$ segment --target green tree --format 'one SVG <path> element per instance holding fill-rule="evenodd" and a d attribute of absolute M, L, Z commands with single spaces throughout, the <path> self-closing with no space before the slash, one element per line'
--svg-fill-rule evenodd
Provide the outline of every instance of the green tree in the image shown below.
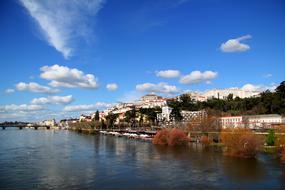
<path fill-rule="evenodd" d="M 157 113 L 161 113 L 161 108 L 157 107 L 155 108 L 140 108 L 139 112 L 142 116 L 146 116 L 147 120 L 150 122 L 154 123 L 156 122 L 157 114 Z"/>
<path fill-rule="evenodd" d="M 117 114 L 109 113 L 106 117 L 108 127 L 113 127 L 114 124 L 118 116 Z"/>
<path fill-rule="evenodd" d="M 232 101 L 233 99 L 233 94 L 231 92 L 227 97 L 228 102 L 229 101 Z"/>
<path fill-rule="evenodd" d="M 97 121 L 99 121 L 99 111 L 97 110 L 95 114 L 94 120 Z"/>
<path fill-rule="evenodd" d="M 275 131 L 272 129 L 270 129 L 268 134 L 266 138 L 266 144 L 269 146 L 274 146 L 275 144 L 276 138 Z"/>
<path fill-rule="evenodd" d="M 285 81 L 282 81 L 278 87 L 276 88 L 276 92 L 281 98 L 285 99 Z"/>
<path fill-rule="evenodd" d="M 137 112 L 134 106 L 132 109 L 126 112 L 125 117 L 125 121 L 131 124 L 131 127 L 135 127 L 136 123 L 136 114 Z"/>
<path fill-rule="evenodd" d="M 181 110 L 177 107 L 174 107 L 171 112 L 170 115 L 171 119 L 173 119 L 178 122 L 182 120 L 183 118 L 181 114 Z"/>

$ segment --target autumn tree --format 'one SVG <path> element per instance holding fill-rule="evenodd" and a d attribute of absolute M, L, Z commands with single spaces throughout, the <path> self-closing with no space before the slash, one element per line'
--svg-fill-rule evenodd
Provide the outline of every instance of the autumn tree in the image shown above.
<path fill-rule="evenodd" d="M 228 129 L 223 129 L 221 133 L 221 138 L 222 142 L 226 147 L 226 154 L 230 156 L 238 157 L 249 158 L 255 157 L 256 154 L 258 149 L 261 144 L 261 140 L 255 136 L 253 132 L 249 129 L 243 128 L 226 128 Z"/>

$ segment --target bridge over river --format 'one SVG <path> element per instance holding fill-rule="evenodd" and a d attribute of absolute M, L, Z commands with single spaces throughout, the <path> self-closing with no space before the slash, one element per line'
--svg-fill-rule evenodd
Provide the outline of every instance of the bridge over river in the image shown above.
<path fill-rule="evenodd" d="M 24 128 L 34 128 L 36 130 L 39 128 L 43 128 L 50 129 L 50 126 L 38 125 L 32 125 L 30 126 L 29 124 L 29 126 L 26 124 L 0 124 L 0 129 L 1 127 L 3 131 L 4 130 L 7 128 L 19 128 L 21 130 Z"/>

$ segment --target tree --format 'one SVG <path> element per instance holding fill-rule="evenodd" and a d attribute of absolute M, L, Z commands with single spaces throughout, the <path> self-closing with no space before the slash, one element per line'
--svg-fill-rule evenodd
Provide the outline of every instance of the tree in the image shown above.
<path fill-rule="evenodd" d="M 279 86 L 275 89 L 277 94 L 282 98 L 285 99 L 285 81 L 282 81 Z"/>
<path fill-rule="evenodd" d="M 141 108 L 140 107 L 139 112 L 142 116 L 146 116 L 147 120 L 150 122 L 155 123 L 157 117 L 157 113 L 161 113 L 161 108 L 157 107 L 155 108 Z"/>
<path fill-rule="evenodd" d="M 275 145 L 276 137 L 275 132 L 272 128 L 271 130 L 270 128 L 269 133 L 267 136 L 266 140 L 266 144 L 269 146 L 274 146 Z"/>
<path fill-rule="evenodd" d="M 95 114 L 94 120 L 97 121 L 99 121 L 99 111 L 97 110 Z"/>
<path fill-rule="evenodd" d="M 182 120 L 183 118 L 181 114 L 180 109 L 178 107 L 174 107 L 171 112 L 170 115 L 171 119 L 175 119 L 173 120 L 178 122 Z"/>
<path fill-rule="evenodd" d="M 227 148 L 225 153 L 230 156 L 246 158 L 251 158 L 255 157 L 259 146 L 260 146 L 261 142 L 260 140 L 251 130 L 243 128 L 226 128 L 221 131 L 221 138 L 222 142 Z"/>
<path fill-rule="evenodd" d="M 118 116 L 117 114 L 109 113 L 106 117 L 108 127 L 113 127 L 114 124 Z"/>
<path fill-rule="evenodd" d="M 125 121 L 131 124 L 131 127 L 134 127 L 136 123 L 136 110 L 134 106 L 132 109 L 126 112 L 125 117 Z"/>
<path fill-rule="evenodd" d="M 233 99 L 233 94 L 231 92 L 227 97 L 228 102 L 229 101 L 232 101 Z"/>

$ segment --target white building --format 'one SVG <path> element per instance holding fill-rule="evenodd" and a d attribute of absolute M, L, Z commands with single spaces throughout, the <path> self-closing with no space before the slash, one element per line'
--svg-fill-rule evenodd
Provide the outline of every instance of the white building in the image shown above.
<path fill-rule="evenodd" d="M 238 116 L 234 116 L 222 117 L 218 120 L 220 120 L 220 123 L 223 128 L 232 127 L 247 127 L 251 129 L 270 128 L 275 124 L 281 124 L 282 122 L 282 116 L 277 114 L 266 114 L 262 115 L 254 115 Z"/>
<path fill-rule="evenodd" d="M 274 124 L 281 124 L 282 122 L 282 116 L 277 114 L 266 114 L 264 115 L 251 115 L 243 116 L 243 121 L 247 127 L 252 128 L 250 129 L 263 128 L 272 128 L 270 127 Z"/>
<path fill-rule="evenodd" d="M 244 127 L 243 118 L 242 116 L 227 116 L 225 117 L 220 117 L 219 121 L 222 128 L 226 128 L 233 127 L 233 128 L 240 127 Z"/>
<path fill-rule="evenodd" d="M 86 121 L 87 122 L 93 121 L 92 120 L 91 116 L 87 115 L 84 115 L 82 114 L 79 119 L 80 122 Z"/>
<path fill-rule="evenodd" d="M 185 122 L 195 122 L 193 121 L 200 122 L 203 118 L 207 117 L 207 115 L 206 111 L 203 110 L 199 111 L 186 111 L 182 110 L 181 113 L 182 117 L 182 121 Z"/>
<path fill-rule="evenodd" d="M 202 119 L 203 118 L 207 116 L 206 112 L 204 110 L 198 111 L 188 111 L 182 110 L 181 113 L 182 118 L 182 122 L 188 122 L 197 121 L 201 121 Z M 157 116 L 158 121 L 161 122 L 168 122 L 172 120 L 172 118 L 170 116 L 172 109 L 172 108 L 168 106 L 164 106 L 163 108 L 162 106 L 162 113 L 158 113 Z"/>
<path fill-rule="evenodd" d="M 227 89 L 216 89 L 210 90 L 204 93 L 203 96 L 204 96 L 208 99 L 217 98 L 221 99 L 225 99 L 227 98 L 229 94 L 233 94 L 233 98 L 237 97 L 244 98 L 249 97 L 258 96 L 260 92 L 256 91 L 248 91 L 237 88 L 231 88 Z"/>
<path fill-rule="evenodd" d="M 158 96 L 154 94 L 148 94 L 146 95 L 141 97 L 140 100 L 140 101 L 145 102 L 154 101 L 162 99 L 164 99 L 160 96 Z"/>
<path fill-rule="evenodd" d="M 44 126 L 55 127 L 56 126 L 56 122 L 55 119 L 50 119 L 52 120 L 45 120 L 38 123 L 38 125 Z"/>
<path fill-rule="evenodd" d="M 191 99 L 193 99 L 195 101 L 204 102 L 202 101 L 207 101 L 207 98 L 202 94 L 198 92 L 189 92 L 184 94 L 187 95 L 191 97 Z M 178 99 L 180 97 L 179 95 Z"/>
<path fill-rule="evenodd" d="M 163 108 L 162 106 L 162 113 L 158 113 L 157 116 L 157 120 L 160 122 L 169 122 L 171 118 L 170 119 L 170 114 L 172 110 L 172 108 L 168 106 L 164 106 Z"/>

